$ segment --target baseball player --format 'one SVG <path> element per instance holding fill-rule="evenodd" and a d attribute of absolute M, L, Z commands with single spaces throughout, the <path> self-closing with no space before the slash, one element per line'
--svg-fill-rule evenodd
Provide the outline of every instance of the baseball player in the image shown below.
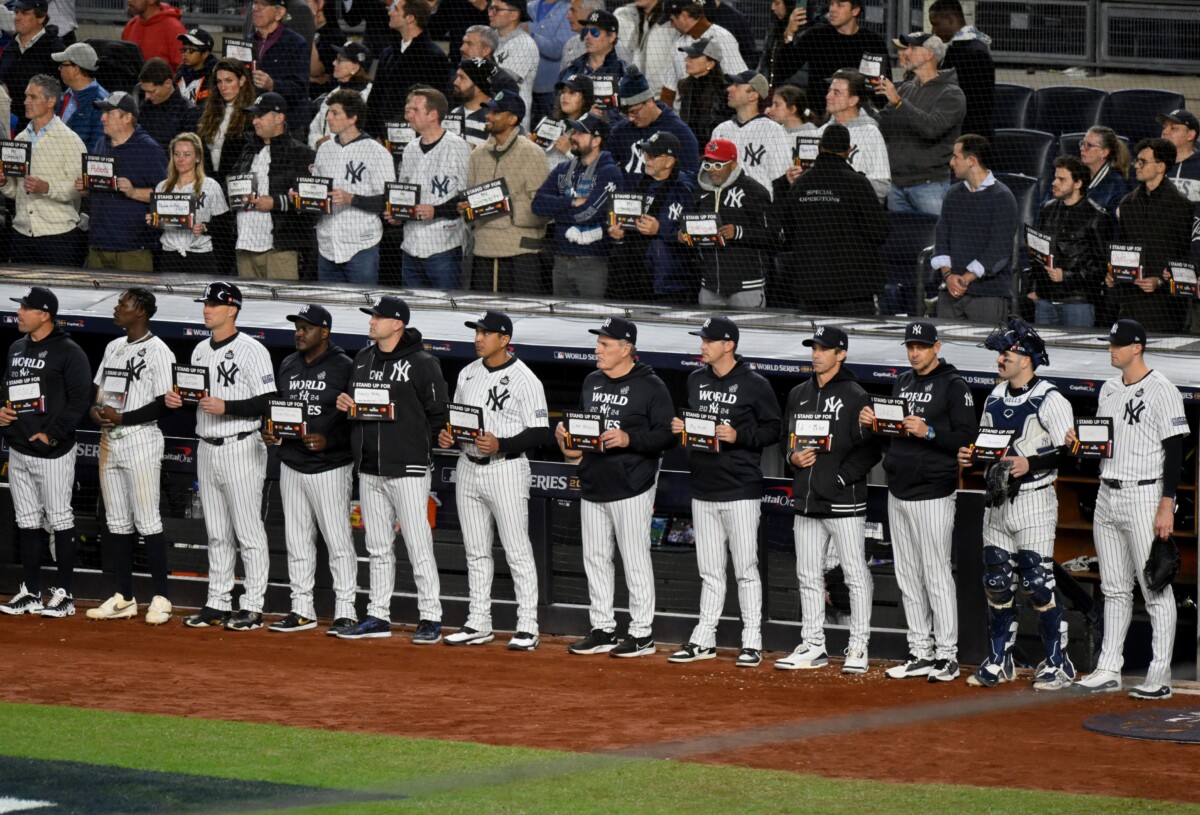
<path fill-rule="evenodd" d="M 802 344 L 812 348 L 813 378 L 793 388 L 787 399 L 781 436 L 786 463 L 793 468 L 794 524 L 797 575 L 802 607 L 802 642 L 788 655 L 774 662 L 777 670 L 818 669 L 828 665 L 824 631 L 825 607 L 824 563 L 826 549 L 832 542 L 842 566 L 851 604 L 850 635 L 842 672 L 855 675 L 867 672 L 873 582 L 865 558 L 865 521 L 868 474 L 881 455 L 869 432 L 858 423 L 863 408 L 869 404 L 869 397 L 844 364 L 848 351 L 848 335 L 838 326 L 822 325 Z M 815 448 L 792 449 L 791 436 L 795 433 L 797 417 L 813 413 L 828 420 L 829 450 L 819 454 Z"/>
<path fill-rule="evenodd" d="M 403 298 L 383 295 L 373 307 L 359 309 L 370 315 L 369 336 L 373 342 L 355 355 L 350 390 L 337 396 L 337 409 L 358 412 L 356 399 L 380 391 L 393 416 L 387 420 L 352 420 L 351 447 L 360 478 L 359 485 L 370 565 L 369 613 L 362 621 L 337 635 L 346 639 L 391 637 L 390 608 L 395 578 L 395 521 L 399 523 L 417 587 L 420 620 L 412 641 L 416 644 L 435 644 L 441 641 L 440 581 L 434 556 L 428 509 L 432 462 L 431 444 L 446 422 L 446 387 L 438 360 L 423 349 L 421 332 L 409 327 L 410 310 Z"/>
<path fill-rule="evenodd" d="M 470 609 L 465 627 L 445 638 L 446 645 L 478 645 L 492 641 L 491 590 L 493 577 L 492 526 L 495 522 L 513 578 L 518 610 L 517 631 L 507 644 L 510 650 L 531 651 L 539 645 L 538 604 L 538 577 L 528 530 L 529 464 L 525 452 L 552 442 L 544 387 L 530 369 L 507 350 L 513 333 L 511 318 L 502 312 L 488 311 L 481 319 L 464 323 L 475 331 L 475 352 L 479 358 L 459 371 L 454 402 L 479 407 L 483 412 L 482 434 L 471 444 L 463 444 L 456 471 L 456 497 L 467 557 Z M 439 447 L 450 448 L 457 442 L 445 427 L 438 434 Z"/>
<path fill-rule="evenodd" d="M 148 289 L 137 287 L 123 291 L 114 310 L 114 324 L 127 333 L 109 343 L 94 380 L 95 401 L 90 410 L 91 419 L 101 427 L 100 454 L 100 477 L 110 543 L 114 561 L 115 594 L 85 614 L 89 619 L 110 620 L 136 617 L 138 608 L 132 585 L 134 543 L 138 534 L 143 537 L 154 593 L 144 618 L 148 624 L 159 625 L 169 621 L 173 610 L 168 595 L 168 553 L 160 512 L 160 494 L 164 439 L 156 421 L 166 414 L 165 393 L 172 388 L 172 367 L 176 358 L 164 341 L 150 332 L 149 321 L 157 311 L 156 296 Z"/>
<path fill-rule="evenodd" d="M 335 597 L 334 620 L 326 635 L 334 636 L 356 625 L 357 560 L 352 537 L 349 510 L 352 488 L 352 456 L 349 443 L 350 430 L 344 414 L 336 409 L 337 396 L 348 389 L 353 364 L 346 352 L 330 342 L 331 314 L 321 305 L 309 304 L 286 318 L 295 324 L 295 352 L 281 363 L 277 380 L 279 399 L 303 403 L 304 434 L 297 438 L 281 438 L 270 424 L 262 436 L 266 446 L 279 445 L 280 482 L 291 589 L 291 610 L 283 619 L 270 624 L 267 630 L 286 634 L 316 628 L 316 614 L 313 597 L 316 567 L 316 538 L 319 531 L 327 547 Z"/>
<path fill-rule="evenodd" d="M 700 329 L 689 334 L 700 337 L 701 360 L 705 365 L 688 376 L 688 407 L 711 416 L 716 423 L 717 451 L 689 450 L 690 480 L 697 563 L 702 582 L 699 619 L 689 641 L 667 659 L 675 664 L 715 658 L 716 628 L 724 604 L 726 585 L 726 540 L 733 564 L 743 622 L 742 647 L 734 663 L 740 667 L 757 667 L 761 662 L 762 587 L 758 567 L 758 533 L 762 493 L 761 450 L 777 441 L 781 425 L 779 404 L 766 378 L 752 371 L 736 352 L 740 332 L 735 322 L 719 315 L 706 320 Z M 677 434 L 686 431 L 684 419 L 674 418 L 671 431 Z"/>
<path fill-rule="evenodd" d="M 1108 337 L 1111 364 L 1122 372 L 1101 387 L 1097 417 L 1110 417 L 1113 425 L 1113 457 L 1100 460 L 1100 485 L 1094 521 L 1094 532 L 1104 598 L 1104 638 L 1096 670 L 1075 682 L 1077 687 L 1092 692 L 1117 692 L 1122 686 L 1123 646 L 1132 615 L 1132 589 L 1136 579 L 1152 622 L 1152 658 L 1144 683 L 1133 688 L 1128 695 L 1141 700 L 1169 699 L 1172 695 L 1170 667 L 1178 612 L 1171 587 L 1153 593 L 1145 585 L 1142 572 L 1154 538 L 1171 536 L 1174 523 L 1174 500 L 1182 463 L 1184 438 L 1190 433 L 1180 393 L 1163 374 L 1149 369 L 1145 361 L 1146 331 L 1138 322 L 1124 319 L 1113 324 Z M 1070 444 L 1077 440 L 1073 430 L 1067 437 Z"/>
<path fill-rule="evenodd" d="M 589 374 L 582 385 L 581 412 L 602 415 L 601 451 L 566 450 L 567 429 L 559 422 L 555 435 L 567 461 L 579 463 L 583 556 L 589 591 L 591 633 L 567 649 L 574 654 L 610 653 L 615 657 L 639 657 L 656 651 L 652 633 L 655 604 L 655 591 L 650 548 L 650 527 L 661 455 L 677 441 L 671 429 L 674 410 L 668 389 L 649 366 L 636 360 L 637 326 L 623 317 L 609 317 L 599 329 L 588 329 L 596 337 L 597 370 Z M 614 536 L 625 572 L 631 617 L 627 638 L 618 645 L 614 612 Z"/>
<path fill-rule="evenodd" d="M 960 674 L 957 659 L 957 605 L 951 558 L 958 470 L 955 458 L 959 448 L 974 442 L 979 430 L 970 388 L 951 364 L 939 358 L 941 346 L 935 324 L 920 321 L 907 324 L 904 343 L 911 369 L 897 376 L 891 395 L 904 400 L 903 437 L 878 437 L 887 448 L 883 464 L 888 476 L 888 513 L 896 578 L 901 591 L 908 628 L 909 653 L 903 662 L 884 672 L 891 678 L 927 677 L 930 682 L 955 680 Z M 877 419 L 870 405 L 860 413 L 860 424 L 871 428 Z"/>
<path fill-rule="evenodd" d="M 208 285 L 198 302 L 203 303 L 203 320 L 212 337 L 198 344 L 191 355 L 191 366 L 207 369 L 208 393 L 196 407 L 198 478 L 208 540 L 209 584 L 207 600 L 198 613 L 184 618 L 185 625 L 196 628 L 223 626 L 230 631 L 246 631 L 260 628 L 269 567 L 267 538 L 261 512 L 267 452 L 258 431 L 269 400 L 276 391 L 270 355 L 261 343 L 237 330 L 236 321 L 242 307 L 242 294 L 236 285 L 220 280 Z M 230 611 L 237 547 L 239 543 L 245 572 L 245 588 L 236 614 Z M 177 409 L 184 403 L 174 388 L 163 397 L 168 408 Z"/>
<path fill-rule="evenodd" d="M 1015 678 L 1011 651 L 1017 631 L 1015 600 L 1017 585 L 1038 612 L 1040 633 L 1047 657 L 1036 669 L 1032 687 L 1038 690 L 1058 690 L 1071 685 L 1076 671 L 1067 654 L 1067 625 L 1054 591 L 1053 550 L 1058 517 L 1057 498 L 1054 487 L 1060 455 L 1074 421 L 1071 405 L 1055 386 L 1037 376 L 1036 370 L 1050 361 L 1043 341 L 1030 325 L 1013 316 L 986 339 L 984 346 L 998 353 L 998 372 L 1001 380 L 986 398 L 980 426 L 1013 433 L 1008 454 L 989 468 L 1011 466 L 1006 500 L 985 509 L 983 531 L 986 594 L 988 602 L 988 657 L 966 681 L 975 687 L 992 687 Z M 958 453 L 960 464 L 971 465 L 971 447 L 963 446 Z"/>
<path fill-rule="evenodd" d="M 10 615 L 31 614 L 60 618 L 74 614 L 72 581 L 77 542 L 71 498 L 75 479 L 75 430 L 89 403 L 90 369 L 85 353 L 55 322 L 59 300 L 49 288 L 31 287 L 22 298 L 9 298 L 17 304 L 17 329 L 24 335 L 9 347 L 4 378 L 0 385 L 0 430 L 9 448 L 8 478 L 17 523 L 24 581 L 17 593 L 0 610 Z M 43 607 L 40 585 L 43 524 L 52 529 L 59 587 L 49 589 L 49 598 Z"/>

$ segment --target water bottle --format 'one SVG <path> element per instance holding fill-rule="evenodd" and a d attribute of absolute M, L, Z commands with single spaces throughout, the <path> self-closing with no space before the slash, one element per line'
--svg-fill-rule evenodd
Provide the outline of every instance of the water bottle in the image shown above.
<path fill-rule="evenodd" d="M 203 508 L 200 494 L 198 481 L 195 481 L 192 490 L 190 504 L 190 517 L 194 519 L 202 519 L 204 516 Z"/>

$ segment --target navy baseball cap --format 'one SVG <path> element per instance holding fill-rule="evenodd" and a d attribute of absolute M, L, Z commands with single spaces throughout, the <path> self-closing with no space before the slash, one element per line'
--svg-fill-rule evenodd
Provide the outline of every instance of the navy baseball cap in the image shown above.
<path fill-rule="evenodd" d="M 808 347 L 819 346 L 841 350 L 848 350 L 848 336 L 844 330 L 837 326 L 829 325 L 817 326 L 813 337 L 803 341 L 802 345 Z"/>
<path fill-rule="evenodd" d="M 492 111 L 513 113 L 519 121 L 524 118 L 526 110 L 525 103 L 517 93 L 505 90 L 500 90 L 489 100 L 482 103 L 482 107 Z"/>
<path fill-rule="evenodd" d="M 340 56 L 364 68 L 369 68 L 372 60 L 372 53 L 368 47 L 360 42 L 349 40 L 342 45 L 334 48 L 335 52 Z"/>
<path fill-rule="evenodd" d="M 513 332 L 512 322 L 507 314 L 497 311 L 487 311 L 483 316 L 477 320 L 464 322 L 466 327 L 498 334 L 512 336 Z"/>
<path fill-rule="evenodd" d="M 130 114 L 137 118 L 139 115 L 139 108 L 136 99 L 131 95 L 122 91 L 117 91 L 112 93 L 106 98 L 93 101 L 93 107 L 103 111 L 121 110 Z"/>
<path fill-rule="evenodd" d="M 568 88 L 574 91 L 590 96 L 594 96 L 594 90 L 591 77 L 583 74 L 571 74 L 556 83 L 555 88 L 556 91 Z"/>
<path fill-rule="evenodd" d="M 286 319 L 292 322 L 303 321 L 317 327 L 327 328 L 331 328 L 332 321 L 330 312 L 322 306 L 315 304 L 307 304 L 301 308 L 297 314 L 287 315 Z"/>
<path fill-rule="evenodd" d="M 48 0 L 16 0 L 13 6 L 14 9 L 39 11 L 44 13 L 48 13 Z"/>
<path fill-rule="evenodd" d="M 49 288 L 36 286 L 30 288 L 22 298 L 10 298 L 10 300 L 28 308 L 45 311 L 52 317 L 56 316 L 59 306 L 57 297 Z"/>
<path fill-rule="evenodd" d="M 701 328 L 697 331 L 687 332 L 691 335 L 701 337 L 705 339 L 731 341 L 735 343 L 739 342 L 740 332 L 736 324 L 728 318 L 720 316 L 715 316 L 705 320 Z"/>
<path fill-rule="evenodd" d="M 1120 319 L 1112 325 L 1108 336 L 1099 338 L 1117 346 L 1126 346 L 1134 344 L 1147 345 L 1147 333 L 1143 326 L 1137 321 L 1130 319 Z"/>
<path fill-rule="evenodd" d="M 908 324 L 905 331 L 905 335 L 904 344 L 915 343 L 930 345 L 937 343 L 939 339 L 937 328 L 933 323 L 921 321 L 915 321 Z"/>
<path fill-rule="evenodd" d="M 395 296 L 382 296 L 372 308 L 361 307 L 359 311 L 374 316 L 400 320 L 407 324 L 410 319 L 410 310 L 408 304 L 402 298 Z"/>
<path fill-rule="evenodd" d="M 199 27 L 194 27 L 182 34 L 177 35 L 176 40 L 189 44 L 204 51 L 212 51 L 214 45 L 214 41 L 212 35 L 204 29 Z"/>
<path fill-rule="evenodd" d="M 569 126 L 573 131 L 586 133 L 607 138 L 609 133 L 609 126 L 606 120 L 588 113 L 579 119 L 575 119 L 567 120 Z"/>
<path fill-rule="evenodd" d="M 242 305 L 242 295 L 239 288 L 234 284 L 224 281 L 217 281 L 207 285 L 203 294 L 200 298 L 196 298 L 193 302 L 210 303 L 233 306 L 240 309 Z"/>
<path fill-rule="evenodd" d="M 267 113 L 274 112 L 285 114 L 289 111 L 286 100 L 280 94 L 272 92 L 268 92 L 260 95 L 254 100 L 252 104 L 244 108 L 244 112 L 248 113 L 255 116 Z"/>
<path fill-rule="evenodd" d="M 615 316 L 606 319 L 601 327 L 597 329 L 588 329 L 590 333 L 636 344 L 637 336 L 637 327 L 633 322 L 623 317 Z"/>
<path fill-rule="evenodd" d="M 648 139 L 638 142 L 636 146 L 643 154 L 652 155 L 658 155 L 679 156 L 682 151 L 681 143 L 676 135 L 667 131 L 660 131 L 655 133 Z"/>
<path fill-rule="evenodd" d="M 1160 114 L 1155 117 L 1160 124 L 1164 124 L 1169 121 L 1173 123 L 1182 125 L 1196 132 L 1200 133 L 1200 122 L 1194 114 L 1185 109 L 1178 109 L 1166 114 Z"/>

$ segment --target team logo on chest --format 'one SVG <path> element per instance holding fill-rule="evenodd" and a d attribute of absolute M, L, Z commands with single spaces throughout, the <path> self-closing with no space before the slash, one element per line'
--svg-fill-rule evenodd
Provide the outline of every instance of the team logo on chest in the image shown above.
<path fill-rule="evenodd" d="M 431 180 L 431 184 L 435 196 L 445 196 L 449 195 L 451 182 L 450 176 L 440 176 L 434 175 Z"/>
<path fill-rule="evenodd" d="M 392 369 L 389 377 L 391 381 L 409 381 L 409 373 L 411 366 L 411 362 L 400 360 L 393 363 Z"/>
<path fill-rule="evenodd" d="M 731 188 L 726 193 L 724 203 L 724 207 L 741 208 L 743 200 L 745 194 L 745 190 L 741 188 Z"/>
<path fill-rule="evenodd" d="M 237 364 L 231 361 L 223 361 L 218 366 L 217 373 L 219 382 L 223 385 L 232 386 L 236 384 L 236 377 L 240 370 Z"/>
<path fill-rule="evenodd" d="M 504 410 L 505 405 L 511 395 L 507 389 L 500 391 L 498 386 L 492 386 L 489 391 L 486 398 L 488 408 L 494 412 L 498 412 Z"/>
<path fill-rule="evenodd" d="M 365 162 L 361 162 L 348 161 L 345 166 L 344 180 L 354 183 L 358 183 L 362 182 L 366 170 L 366 166 Z"/>
<path fill-rule="evenodd" d="M 759 145 L 747 144 L 744 148 L 744 158 L 748 166 L 760 166 L 765 155 L 766 145 Z"/>
<path fill-rule="evenodd" d="M 835 420 L 840 419 L 840 412 L 844 405 L 842 400 L 834 395 L 826 399 L 823 411 L 825 413 L 833 413 Z"/>
<path fill-rule="evenodd" d="M 1131 401 L 1126 403 L 1123 417 L 1127 425 L 1139 424 L 1146 405 L 1144 401 L 1140 400 L 1135 404 Z"/>
<path fill-rule="evenodd" d="M 126 368 L 132 381 L 140 381 L 141 377 L 147 366 L 144 360 L 139 358 L 132 358 L 126 361 Z"/>

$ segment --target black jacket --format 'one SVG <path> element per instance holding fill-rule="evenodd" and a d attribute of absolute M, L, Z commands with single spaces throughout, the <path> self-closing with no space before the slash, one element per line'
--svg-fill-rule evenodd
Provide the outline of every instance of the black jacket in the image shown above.
<path fill-rule="evenodd" d="M 1076 206 L 1068 206 L 1057 200 L 1051 200 L 1041 208 L 1041 230 L 1054 236 L 1053 253 L 1053 266 L 1063 269 L 1064 277 L 1061 283 L 1052 282 L 1040 264 L 1034 263 L 1031 267 L 1031 288 L 1039 297 L 1054 301 L 1099 302 L 1106 270 L 1108 244 L 1113 241 L 1114 222 L 1107 212 L 1092 200 L 1084 198 Z"/>
<path fill-rule="evenodd" d="M 17 123 L 12 132 L 17 135 L 29 123 L 25 114 L 24 99 L 25 88 L 32 77 L 39 74 L 46 74 L 58 78 L 58 64 L 50 57 L 54 53 L 64 52 L 65 47 L 58 35 L 57 26 L 47 25 L 42 34 L 23 54 L 14 35 L 0 54 L 0 84 L 6 85 L 11 99 L 11 113 L 17 117 Z M 4 128 L 8 127 L 8 122 L 4 122 Z M 85 145 L 89 150 L 92 145 Z"/>
<path fill-rule="evenodd" d="M 880 458 L 880 449 L 873 439 L 871 431 L 859 424 L 858 419 L 863 407 L 868 405 L 869 397 L 850 371 L 843 366 L 824 387 L 820 387 L 815 376 L 792 389 L 787 399 L 780 437 L 784 456 L 790 468 L 790 436 L 794 429 L 794 416 L 804 413 L 831 415 L 832 444 L 829 453 L 819 453 L 812 467 L 793 469 L 794 512 L 812 517 L 835 517 L 865 515 L 867 499 L 867 474 Z"/>
<path fill-rule="evenodd" d="M 325 435 L 326 445 L 324 450 L 316 452 L 307 450 L 299 439 L 283 439 L 278 449 L 280 461 L 298 472 L 310 474 L 323 472 L 348 465 L 353 461 L 350 445 L 350 429 L 346 414 L 335 408 L 338 395 L 348 391 L 353 365 L 352 359 L 339 347 L 331 345 L 327 351 L 310 364 L 299 351 L 290 355 L 281 364 L 276 382 L 278 390 L 277 399 L 305 401 L 307 433 Z"/>
<path fill-rule="evenodd" d="M 1120 243 L 1142 245 L 1143 277 L 1160 277 L 1169 262 L 1186 258 L 1190 248 L 1193 205 L 1169 180 L 1165 179 L 1151 194 L 1141 183 L 1120 202 L 1118 227 Z M 1130 284 L 1117 284 L 1115 292 L 1121 303 L 1121 316 L 1137 320 L 1150 332 L 1156 331 L 1173 332 L 1183 330 L 1187 309 L 1187 299 L 1170 295 L 1165 285 L 1153 293 L 1145 293 Z"/>
<path fill-rule="evenodd" d="M 168 151 L 172 138 L 183 132 L 195 132 L 198 123 L 200 112 L 196 106 L 183 99 L 176 89 L 165 103 L 153 104 L 147 99 L 143 98 L 139 104 L 140 115 L 137 123 L 163 148 L 164 152 Z"/>
<path fill-rule="evenodd" d="M 384 353 L 374 343 L 360 350 L 354 360 L 351 383 L 372 381 L 387 383 L 395 409 L 395 421 L 353 421 L 351 444 L 358 472 L 387 477 L 424 477 L 431 465 L 431 448 L 437 433 L 444 427 L 447 417 L 447 388 L 438 360 L 423 349 L 422 335 L 416 329 L 406 328 L 403 337 L 392 352 Z"/>
<path fill-rule="evenodd" d="M 312 249 L 315 239 L 314 227 L 310 216 L 294 211 L 287 192 L 294 187 L 296 177 L 310 175 L 310 168 L 315 156 L 314 151 L 296 140 L 289 131 L 285 133 L 270 143 L 271 157 L 268 194 L 274 199 L 274 206 L 270 213 L 272 220 L 274 249 L 281 251 Z M 255 156 L 266 146 L 257 136 L 250 134 L 233 173 L 238 174 L 250 173 Z"/>
<path fill-rule="evenodd" d="M 751 369 L 739 356 L 738 361 L 726 376 L 720 377 L 707 365 L 692 372 L 687 379 L 689 409 L 713 414 L 718 423 L 731 425 L 738 435 L 733 443 L 722 442 L 718 453 L 689 449 L 690 487 L 692 498 L 708 501 L 730 501 L 762 498 L 761 458 L 763 449 L 775 443 L 779 435 L 781 424 L 780 408 L 773 390 L 765 378 Z"/>
<path fill-rule="evenodd" d="M 304 36 L 286 26 L 279 38 L 262 54 L 258 56 L 255 67 L 271 76 L 274 83 L 273 90 L 285 98 L 288 107 L 287 124 L 289 129 L 300 131 L 306 127 L 311 118 L 308 93 L 310 69 L 311 46 Z M 252 38 L 261 49 L 261 39 L 256 31 Z"/>
<path fill-rule="evenodd" d="M 412 87 L 419 85 L 432 87 L 453 98 L 450 86 L 453 72 L 447 54 L 423 31 L 412 40 L 406 50 L 401 51 L 399 45 L 390 47 L 380 55 L 373 82 L 369 103 L 366 130 L 371 136 L 382 138 L 386 133 L 385 124 L 389 121 L 403 121 L 407 96 Z"/>
<path fill-rule="evenodd" d="M 737 227 L 734 238 L 721 247 L 704 248 L 693 251 L 693 260 L 701 267 L 701 287 L 725 296 L 745 290 L 764 288 L 767 264 L 777 246 L 772 225 L 770 193 L 759 183 L 745 174 L 739 165 L 721 188 L 712 187 L 703 171 L 699 176 L 697 194 L 692 213 L 718 212 L 722 224 L 732 224 Z"/>
<path fill-rule="evenodd" d="M 634 368 L 624 376 L 613 379 L 598 369 L 587 376 L 582 387 L 581 411 L 604 415 L 603 429 L 619 428 L 629 435 L 629 446 L 600 452 L 584 451 L 579 467 L 581 494 L 584 499 L 594 502 L 610 502 L 633 497 L 655 487 L 662 452 L 674 446 L 678 438 L 671 431 L 674 408 L 667 387 L 647 364 L 635 363 Z"/>
<path fill-rule="evenodd" d="M 74 448 L 76 428 L 91 404 L 92 375 L 86 355 L 63 329 L 55 328 L 46 338 L 34 343 L 27 334 L 16 341 L 9 347 L 4 378 L 0 385 L 0 403 L 9 399 L 9 383 L 21 379 L 37 379 L 40 383 L 40 392 L 45 401 L 44 412 L 40 414 L 21 413 L 15 422 L 0 429 L 10 449 L 38 458 L 59 458 Z M 43 432 L 51 440 L 49 445 L 29 438 Z"/>
<path fill-rule="evenodd" d="M 958 82 L 966 98 L 966 110 L 961 129 L 962 134 L 977 134 L 989 139 L 993 138 L 992 110 L 994 102 L 995 68 L 989 46 L 979 39 L 955 40 L 948 45 L 945 58 L 939 66 L 944 69 L 955 68 Z"/>
<path fill-rule="evenodd" d="M 821 153 L 811 168 L 804 172 L 786 192 L 781 220 L 794 257 L 779 269 L 781 278 L 772 289 L 781 293 L 789 301 L 820 312 L 836 311 L 838 304 L 854 301 L 868 301 L 882 290 L 884 275 L 880 251 L 890 231 L 887 214 L 868 179 L 837 154 Z M 844 277 L 838 285 L 830 285 L 830 270 L 853 270 L 853 276 Z M 835 223 L 838 237 L 831 236 L 829 230 Z"/>
<path fill-rule="evenodd" d="M 703 145 L 710 139 L 713 129 L 721 123 L 729 119 L 729 109 L 726 102 L 727 98 L 728 82 L 718 71 L 713 71 L 703 77 L 695 78 L 689 76 L 679 79 L 680 117 L 696 137 L 698 144 Z"/>
<path fill-rule="evenodd" d="M 879 440 L 888 448 L 882 464 L 888 475 L 888 491 L 899 499 L 913 501 L 941 498 L 952 494 L 957 490 L 958 472 L 956 457 L 958 449 L 974 441 L 978 434 L 978 421 L 970 389 L 955 367 L 942 360 L 928 375 L 920 376 L 910 369 L 900 374 L 893 385 L 892 396 L 906 399 L 908 406 L 906 415 L 920 416 L 935 432 L 934 440 L 908 436 L 898 437 L 879 436 Z"/>

